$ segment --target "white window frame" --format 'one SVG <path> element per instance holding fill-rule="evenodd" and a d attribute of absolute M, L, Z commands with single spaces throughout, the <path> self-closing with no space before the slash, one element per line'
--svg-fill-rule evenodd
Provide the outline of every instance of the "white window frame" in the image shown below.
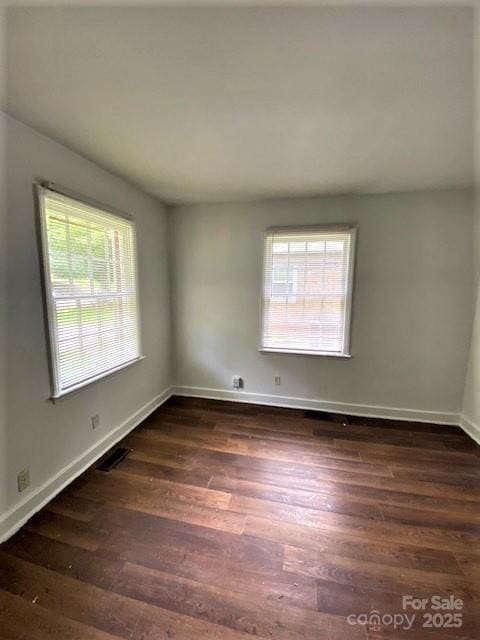
<path fill-rule="evenodd" d="M 43 300 L 44 316 L 46 334 L 51 391 L 50 399 L 54 402 L 145 359 L 142 351 L 139 283 L 138 272 L 138 259 L 136 227 L 132 216 L 79 194 L 69 189 L 60 186 L 53 182 L 39 181 L 34 183 L 34 192 L 37 228 L 37 240 L 39 255 Z M 102 212 L 128 220 L 133 226 L 133 258 L 135 274 L 135 286 L 137 305 L 136 310 L 137 332 L 137 350 L 138 356 L 119 365 L 65 388 L 61 388 L 56 345 L 56 324 L 52 306 L 53 295 L 51 287 L 50 258 L 48 250 L 48 244 L 45 213 L 45 196 L 47 192 L 54 192 L 85 205 L 95 208 Z"/>
<path fill-rule="evenodd" d="M 316 225 L 269 227 L 263 233 L 262 243 L 263 261 L 260 301 L 260 330 L 258 351 L 264 353 L 270 353 L 300 355 L 340 358 L 352 358 L 351 343 L 352 316 L 355 276 L 356 249 L 358 230 L 356 225 L 350 224 L 330 224 L 328 225 Z M 324 233 L 348 233 L 350 237 L 350 252 L 348 262 L 347 287 L 346 300 L 344 316 L 344 330 L 343 351 L 339 352 L 315 350 L 307 350 L 267 347 L 263 345 L 265 314 L 265 281 L 268 267 L 267 263 L 266 240 L 273 233 L 296 233 L 315 232 Z"/>

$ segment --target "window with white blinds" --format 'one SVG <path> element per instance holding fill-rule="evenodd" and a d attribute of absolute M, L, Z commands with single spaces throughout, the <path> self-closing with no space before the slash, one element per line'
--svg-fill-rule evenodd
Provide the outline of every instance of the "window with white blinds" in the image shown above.
<path fill-rule="evenodd" d="M 263 294 L 263 315 L 261 345 L 261 350 L 270 351 L 345 356 L 349 356 L 349 331 L 353 276 L 355 229 L 347 227 L 313 227 L 287 228 L 269 228 L 265 234 Z"/>
<path fill-rule="evenodd" d="M 132 221 L 40 186 L 38 190 L 40 209 L 44 280 L 49 327 L 53 396 L 59 397 L 129 364 L 140 358 L 139 318 L 137 285 L 135 228 Z"/>

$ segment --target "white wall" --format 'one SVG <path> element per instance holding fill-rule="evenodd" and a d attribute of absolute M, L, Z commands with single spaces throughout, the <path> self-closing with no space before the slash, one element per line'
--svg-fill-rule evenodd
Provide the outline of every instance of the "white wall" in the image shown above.
<path fill-rule="evenodd" d="M 8 294 L 7 317 L 8 341 L 8 423 L 0 437 L 6 442 L 0 452 L 0 538 L 26 515 L 29 509 L 40 502 L 122 434 L 122 428 L 128 428 L 155 406 L 162 391 L 168 389 L 170 379 L 170 328 L 167 247 L 167 215 L 158 202 L 62 146 L 8 117 L 2 116 L 1 122 L 6 126 L 6 174 L 8 186 L 8 223 L 7 230 L 8 252 Z M 142 341 L 145 360 L 53 404 L 49 400 L 50 389 L 32 192 L 32 183 L 35 178 L 48 179 L 133 215 L 137 223 Z M 16 485 L 17 472 L 25 467 L 30 467 L 31 488 L 19 495 Z M 100 428 L 92 432 L 90 416 L 100 413 Z M 0 245 L 0 254 L 4 256 L 4 246 Z M 2 333 L 5 319 L 0 317 Z"/>
<path fill-rule="evenodd" d="M 7 481 L 6 474 L 6 461 L 8 456 L 6 448 L 7 434 L 7 320 L 7 278 L 6 274 L 7 266 L 7 217 L 6 194 L 6 164 L 5 160 L 6 150 L 6 134 L 5 119 L 0 117 L 0 494 Z M 0 506 L 0 514 L 2 513 Z"/>
<path fill-rule="evenodd" d="M 477 295 L 476 306 L 468 364 L 464 393 L 461 422 L 463 428 L 480 444 L 480 284 L 477 290 Z M 480 251 L 480 246 L 477 246 L 477 251 Z M 477 203 L 476 208 L 480 206 Z"/>
<path fill-rule="evenodd" d="M 175 359 L 175 384 L 180 392 L 229 397 L 215 390 L 231 390 L 231 378 L 235 373 L 245 377 L 245 398 L 269 401 L 273 393 L 291 398 L 277 401 L 295 404 L 294 398 L 312 399 L 319 409 L 324 401 L 347 404 L 331 408 L 383 415 L 399 415 L 437 420 L 455 420 L 461 405 L 472 312 L 472 249 L 471 245 L 472 195 L 464 190 L 274 201 L 245 204 L 201 205 L 176 208 L 170 218 L 173 245 L 172 262 Z M 359 227 L 356 279 L 353 312 L 352 359 L 258 353 L 259 324 L 259 300 L 262 266 L 262 231 L 270 225 L 329 223 L 342 221 L 355 222 Z M 274 387 L 273 376 L 282 376 L 282 386 Z M 384 408 L 405 408 L 411 412 L 388 411 Z"/>
<path fill-rule="evenodd" d="M 476 6 L 475 13 L 475 54 L 474 65 L 475 107 L 474 136 L 475 145 L 474 166 L 475 189 L 473 238 L 473 267 L 476 285 L 475 289 L 476 307 L 472 330 L 471 344 L 465 386 L 462 411 L 462 425 L 480 444 L 480 9 Z"/>

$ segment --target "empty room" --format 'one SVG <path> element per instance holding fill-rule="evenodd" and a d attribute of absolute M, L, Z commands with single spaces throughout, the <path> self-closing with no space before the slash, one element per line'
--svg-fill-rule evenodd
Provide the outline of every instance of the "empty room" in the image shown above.
<path fill-rule="evenodd" d="M 163 2 L 11 1 L 0 5 L 0 640 L 427 640 L 479 640 L 480 627 L 480 6 L 465 2 L 167 0 Z"/>

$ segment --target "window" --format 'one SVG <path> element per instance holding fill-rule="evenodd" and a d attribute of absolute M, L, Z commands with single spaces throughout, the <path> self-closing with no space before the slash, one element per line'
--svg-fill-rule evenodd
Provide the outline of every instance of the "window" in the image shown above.
<path fill-rule="evenodd" d="M 40 185 L 38 191 L 45 293 L 49 332 L 53 397 L 59 397 L 140 359 L 140 351 L 136 262 L 135 229 L 134 222 Z"/>
<path fill-rule="evenodd" d="M 263 315 L 261 345 L 261 350 L 270 351 L 345 356 L 349 356 L 349 330 L 353 275 L 353 263 L 355 239 L 355 228 L 345 227 L 326 227 L 278 228 L 268 229 L 265 235 L 263 292 Z"/>

